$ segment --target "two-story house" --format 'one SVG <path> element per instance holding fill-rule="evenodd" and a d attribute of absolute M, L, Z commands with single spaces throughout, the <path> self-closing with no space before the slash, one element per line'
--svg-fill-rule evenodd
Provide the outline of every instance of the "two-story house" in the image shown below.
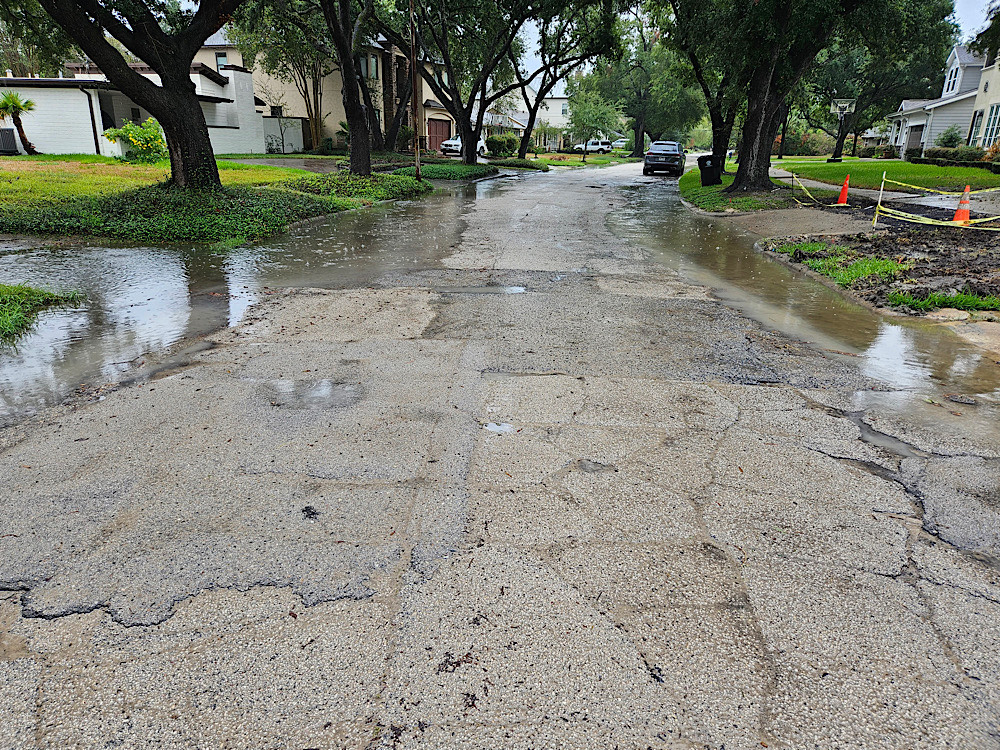
<path fill-rule="evenodd" d="M 890 125 L 889 143 L 897 147 L 901 156 L 907 151 L 916 150 L 923 151 L 935 145 L 935 139 L 951 126 L 957 126 L 965 133 L 975 110 L 980 80 L 985 60 L 957 44 L 951 51 L 945 66 L 945 77 L 940 98 L 930 100 L 904 100 L 897 111 L 886 118 Z"/>
<path fill-rule="evenodd" d="M 374 42 L 361 55 L 361 73 L 367 80 L 378 119 L 382 123 L 393 117 L 404 99 L 403 90 L 411 86 L 406 57 L 387 43 Z M 306 105 L 294 83 L 271 76 L 259 69 L 253 69 L 255 94 L 264 105 L 265 128 L 271 136 L 275 125 L 272 118 L 285 117 L 306 118 Z M 417 80 L 420 93 L 417 109 L 417 132 L 425 146 L 436 150 L 442 141 L 451 137 L 455 131 L 453 118 L 441 104 L 430 97 L 429 88 L 422 78 Z M 346 120 L 342 99 L 342 78 L 335 65 L 333 71 L 322 79 L 322 137 L 336 137 L 341 122 Z M 253 68 L 253 61 L 244 59 L 240 50 L 220 31 L 208 38 L 194 61 L 214 68 L 234 64 Z M 407 111 L 403 124 L 412 128 L 411 113 Z M 307 142 L 306 148 L 318 146 Z"/>

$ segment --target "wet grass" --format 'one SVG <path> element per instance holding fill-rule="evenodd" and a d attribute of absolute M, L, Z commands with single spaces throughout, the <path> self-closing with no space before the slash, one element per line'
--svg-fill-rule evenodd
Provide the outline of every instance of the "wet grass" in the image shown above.
<path fill-rule="evenodd" d="M 701 187 L 699 170 L 694 169 L 686 172 L 678 181 L 681 196 L 696 207 L 708 211 L 755 211 L 787 208 L 795 204 L 791 189 L 782 189 L 773 194 L 769 193 L 762 193 L 746 195 L 730 195 L 722 191 L 733 183 L 733 175 L 722 174 L 722 185 Z"/>
<path fill-rule="evenodd" d="M 170 169 L 168 160 L 152 165 L 135 165 L 96 155 L 44 155 L 35 157 L 0 157 L 0 212 L 15 206 L 41 206 L 87 196 L 105 196 L 154 185 L 169 178 Z M 219 161 L 220 178 L 225 187 L 267 185 L 312 174 L 305 170 Z"/>
<path fill-rule="evenodd" d="M 910 268 L 910 264 L 892 259 L 862 256 L 847 248 L 819 241 L 780 244 L 774 248 L 775 252 L 789 255 L 796 262 L 800 262 L 808 268 L 832 279 L 840 286 L 847 288 L 853 286 L 857 282 L 875 277 L 882 281 L 891 281 L 897 278 Z"/>
<path fill-rule="evenodd" d="M 432 189 L 412 178 L 378 175 L 359 177 L 343 172 L 319 176 L 304 170 L 218 161 L 224 189 L 220 191 L 179 190 L 165 184 L 170 165 L 165 162 L 150 166 L 129 165 L 99 156 L 95 159 L 38 159 L 0 160 L 0 233 L 39 235 L 78 235 L 107 237 L 134 243 L 149 244 L 179 242 L 237 246 L 283 230 L 291 223 L 305 218 L 361 207 L 382 200 L 414 197 Z"/>
<path fill-rule="evenodd" d="M 0 284 L 0 343 L 9 343 L 32 328 L 40 311 L 50 307 L 77 304 L 83 296 L 76 292 L 61 294 L 22 285 L 12 285 Z"/>
<path fill-rule="evenodd" d="M 908 266 L 891 259 L 867 258 L 852 259 L 848 254 L 836 254 L 821 258 L 806 259 L 802 262 L 811 269 L 834 280 L 840 286 L 849 287 L 859 280 L 877 277 L 884 281 L 889 281 L 899 276 Z"/>
<path fill-rule="evenodd" d="M 889 292 L 887 296 L 889 303 L 895 306 L 907 307 L 917 311 L 925 312 L 943 308 L 953 308 L 968 311 L 995 311 L 1000 310 L 1000 297 L 994 296 L 982 296 L 971 293 L 960 293 L 950 294 L 934 293 L 921 297 L 916 297 L 908 293 L 894 292 Z"/>
<path fill-rule="evenodd" d="M 773 166 L 785 168 L 800 176 L 837 185 L 842 184 L 846 175 L 850 174 L 850 186 L 879 190 L 884 170 L 888 178 L 913 185 L 941 190 L 960 191 L 968 184 L 974 189 L 1000 186 L 1000 176 L 983 169 L 972 167 L 943 167 L 927 164 L 914 164 L 897 160 L 857 161 L 829 164 L 824 161 L 813 162 L 785 160 L 781 162 L 772 161 Z M 897 186 L 887 185 L 887 190 L 906 190 Z"/>
<path fill-rule="evenodd" d="M 452 164 L 429 164 L 421 167 L 421 175 L 423 179 L 454 180 L 476 179 L 497 174 L 499 170 L 493 165 L 469 165 L 458 163 Z M 393 171 L 392 175 L 415 177 L 415 167 L 405 167 Z"/>
<path fill-rule="evenodd" d="M 490 160 L 491 165 L 504 168 L 535 170 L 546 172 L 550 169 L 549 165 L 543 161 L 537 160 L 510 158 L 504 159 Z"/>

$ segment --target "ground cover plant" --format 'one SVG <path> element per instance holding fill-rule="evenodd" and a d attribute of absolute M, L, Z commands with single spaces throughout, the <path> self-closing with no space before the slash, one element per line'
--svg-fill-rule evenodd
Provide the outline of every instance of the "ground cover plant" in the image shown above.
<path fill-rule="evenodd" d="M 476 179 L 497 174 L 499 170 L 494 166 L 481 164 L 469 165 L 456 162 L 448 164 L 430 164 L 421 167 L 421 175 L 423 179 L 453 180 Z M 408 176 L 413 177 L 415 173 L 415 167 L 406 167 L 392 171 L 392 175 Z"/>
<path fill-rule="evenodd" d="M 846 175 L 850 174 L 850 185 L 858 188 L 879 189 L 884 170 L 888 178 L 921 187 L 960 192 L 967 184 L 976 189 L 1000 186 L 1000 176 L 985 170 L 973 167 L 944 167 L 928 164 L 916 164 L 897 160 L 857 161 L 838 163 L 828 163 L 824 161 L 785 160 L 772 162 L 773 166 L 784 168 L 800 176 L 837 185 L 842 184 Z M 887 186 L 887 189 L 900 190 L 899 186 Z"/>
<path fill-rule="evenodd" d="M 503 168 L 507 168 L 536 170 L 546 172 L 550 169 L 549 165 L 540 160 L 521 159 L 513 158 L 490 160 L 491 165 Z"/>
<path fill-rule="evenodd" d="M 927 228 L 905 229 L 893 228 L 886 231 L 837 238 L 836 244 L 824 238 L 795 238 L 765 242 L 764 247 L 830 278 L 856 296 L 878 306 L 894 307 L 916 313 L 949 307 L 975 312 L 1000 310 L 1000 280 L 995 272 L 1000 262 L 1000 239 L 990 232 L 945 228 Z"/>
<path fill-rule="evenodd" d="M 391 174 L 373 174 L 369 176 L 355 175 L 349 172 L 339 172 L 327 174 L 316 175 L 283 183 L 281 188 L 344 200 L 352 201 L 355 206 L 359 204 L 370 204 L 378 201 L 411 198 L 432 190 L 431 186 L 408 175 L 395 173 Z"/>
<path fill-rule="evenodd" d="M 67 293 L 61 294 L 31 287 L 26 285 L 14 285 L 0 284 L 0 343 L 9 343 L 30 329 L 41 311 L 49 307 L 76 304 L 82 297 L 77 293 Z"/>

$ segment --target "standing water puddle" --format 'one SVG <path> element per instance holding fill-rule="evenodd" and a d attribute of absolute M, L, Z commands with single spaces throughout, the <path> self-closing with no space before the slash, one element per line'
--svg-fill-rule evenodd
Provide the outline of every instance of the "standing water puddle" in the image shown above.
<path fill-rule="evenodd" d="M 258 245 L 217 252 L 195 247 L 115 247 L 87 244 L 42 248 L 0 254 L 0 280 L 60 290 L 78 290 L 87 295 L 83 307 L 43 312 L 35 329 L 17 341 L 16 349 L 0 349 L 0 427 L 16 420 L 18 416 L 61 401 L 81 384 L 96 385 L 118 382 L 149 356 L 157 357 L 177 342 L 238 323 L 247 308 L 271 290 L 286 287 L 348 288 L 371 283 L 384 273 L 434 267 L 457 245 L 463 228 L 462 217 L 472 203 L 504 188 L 502 182 L 488 181 L 453 188 L 416 201 L 382 205 L 310 222 Z"/>
<path fill-rule="evenodd" d="M 951 330 L 921 318 L 886 317 L 850 300 L 830 288 L 767 257 L 752 248 L 758 237 L 722 220 L 697 215 L 685 208 L 678 199 L 676 181 L 666 180 L 625 187 L 629 198 L 624 208 L 611 218 L 611 230 L 652 252 L 653 256 L 688 280 L 712 288 L 719 298 L 769 328 L 835 353 L 853 356 L 865 374 L 898 390 L 889 393 L 858 393 L 856 407 L 859 411 L 877 405 L 892 411 L 911 411 L 917 403 L 926 405 L 928 397 L 941 402 L 943 393 L 952 392 L 975 395 L 980 405 L 971 408 L 950 404 L 962 410 L 970 428 L 997 430 L 997 412 L 1000 405 L 1000 367 L 995 356 L 961 339 Z"/>

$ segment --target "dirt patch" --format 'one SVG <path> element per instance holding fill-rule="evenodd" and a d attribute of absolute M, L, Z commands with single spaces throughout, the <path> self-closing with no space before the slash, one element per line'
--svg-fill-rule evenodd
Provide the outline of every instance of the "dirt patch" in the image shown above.
<path fill-rule="evenodd" d="M 793 263 L 804 266 L 833 280 L 841 287 L 864 301 L 876 306 L 893 308 L 905 313 L 920 314 L 944 307 L 954 307 L 994 317 L 1000 305 L 1000 236 L 993 233 L 943 228 L 913 229 L 890 228 L 879 232 L 844 235 L 835 238 L 813 235 L 773 238 L 760 243 L 765 250 L 781 254 Z"/>

